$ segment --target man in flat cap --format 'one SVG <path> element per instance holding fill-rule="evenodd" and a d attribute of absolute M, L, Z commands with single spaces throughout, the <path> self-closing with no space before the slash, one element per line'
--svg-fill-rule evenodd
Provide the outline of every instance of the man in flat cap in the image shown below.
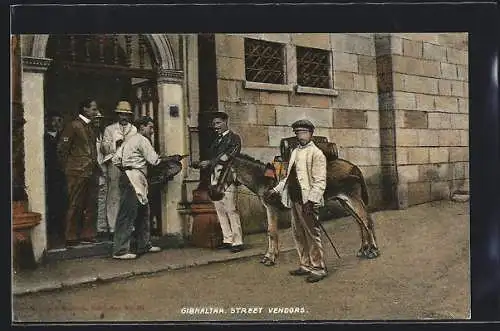
<path fill-rule="evenodd" d="M 300 264 L 298 269 L 290 271 L 290 274 L 296 276 L 307 275 L 306 281 L 310 283 L 319 281 L 327 276 L 327 271 L 324 258 L 324 252 L 321 242 L 320 229 L 317 224 L 318 220 L 319 208 L 324 204 L 323 195 L 326 188 L 326 159 L 322 151 L 312 141 L 314 126 L 309 120 L 298 120 L 291 125 L 299 143 L 298 147 L 292 151 L 288 167 L 287 176 L 266 194 L 267 198 L 277 194 L 281 194 L 281 201 L 285 207 L 292 209 L 292 229 Z"/>
<path fill-rule="evenodd" d="M 240 136 L 228 129 L 228 115 L 223 112 L 214 112 L 212 122 L 212 128 L 218 136 L 209 147 L 210 159 L 201 161 L 198 165 L 202 168 L 207 168 L 211 169 L 211 185 L 216 184 L 224 162 L 228 161 L 230 157 L 240 152 L 241 148 L 241 141 Z M 223 244 L 217 248 L 221 249 L 229 249 L 234 253 L 240 252 L 244 249 L 242 231 L 240 217 L 236 207 L 236 187 L 233 180 L 229 178 L 226 184 L 227 187 L 223 199 L 219 201 L 213 201 L 217 213 L 223 236 Z"/>
<path fill-rule="evenodd" d="M 119 207 L 115 227 L 115 233 L 113 237 L 113 259 L 126 260 L 136 259 L 139 254 L 152 253 L 161 251 L 161 247 L 153 246 L 151 241 L 149 216 L 150 212 L 148 196 L 149 187 L 148 176 L 148 165 L 161 167 L 172 161 L 179 162 L 183 158 L 179 155 L 160 155 L 154 150 L 151 141 L 154 130 L 154 120 L 148 116 L 143 116 L 136 121 L 137 133 L 127 138 L 117 150 L 111 161 L 121 171 L 119 180 L 120 190 Z"/>

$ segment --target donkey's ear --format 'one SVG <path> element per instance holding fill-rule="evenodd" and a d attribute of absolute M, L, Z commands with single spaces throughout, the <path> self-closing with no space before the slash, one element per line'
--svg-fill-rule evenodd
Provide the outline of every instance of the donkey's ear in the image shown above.
<path fill-rule="evenodd" d="M 264 176 L 267 177 L 275 178 L 276 176 L 275 168 L 271 163 L 267 163 L 266 166 L 265 173 L 264 171 Z"/>
<path fill-rule="evenodd" d="M 266 165 L 266 169 L 270 169 L 275 170 L 275 165 L 274 167 L 273 163 L 268 162 Z"/>

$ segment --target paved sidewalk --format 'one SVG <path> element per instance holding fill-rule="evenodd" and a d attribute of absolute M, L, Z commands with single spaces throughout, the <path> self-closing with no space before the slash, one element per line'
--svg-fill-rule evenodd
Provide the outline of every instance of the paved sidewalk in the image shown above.
<path fill-rule="evenodd" d="M 264 253 L 267 244 L 265 233 L 245 236 L 245 242 L 248 248 L 238 253 L 199 248 L 190 248 L 170 249 L 157 253 L 145 255 L 136 260 L 130 261 L 119 261 L 106 257 L 100 257 L 66 260 L 51 262 L 32 271 L 24 271 L 13 275 L 13 295 L 21 295 L 43 291 L 51 291 L 91 283 L 108 282 L 143 275 L 152 274 L 164 271 L 180 269 L 220 262 L 255 257 L 260 256 Z M 468 203 L 464 203 L 448 201 L 440 201 L 412 207 L 406 210 L 398 210 L 384 211 L 373 213 L 376 226 L 382 222 L 418 222 L 423 219 L 434 218 L 438 221 L 446 217 L 468 213 Z M 354 222 L 349 216 L 322 223 L 335 242 L 342 242 L 341 238 L 336 238 L 335 234 L 353 226 Z M 293 250 L 294 246 L 290 229 L 280 230 L 280 252 Z M 340 255 L 351 254 L 351 252 L 344 252 Z M 326 240 L 324 245 L 330 245 Z"/>
<path fill-rule="evenodd" d="M 13 279 L 13 295 L 21 295 L 43 291 L 49 291 L 97 282 L 109 282 L 141 275 L 152 274 L 164 271 L 181 269 L 214 263 L 254 257 L 256 259 L 265 253 L 267 245 L 265 232 L 245 236 L 245 250 L 238 253 L 232 253 L 225 250 L 221 251 L 214 249 L 189 247 L 173 249 L 166 249 L 158 253 L 152 253 L 144 255 L 135 260 L 123 261 L 113 259 L 109 257 L 91 257 L 54 261 L 40 266 L 35 270 L 22 271 L 14 274 Z M 280 230 L 281 252 L 293 250 L 294 246 L 290 229 Z"/>

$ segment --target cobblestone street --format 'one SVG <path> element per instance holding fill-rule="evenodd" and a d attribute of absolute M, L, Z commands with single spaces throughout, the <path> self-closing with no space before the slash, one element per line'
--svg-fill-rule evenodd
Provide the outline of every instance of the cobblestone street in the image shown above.
<path fill-rule="evenodd" d="M 202 320 L 308 320 L 461 319 L 470 317 L 469 250 L 469 204 L 444 201 L 416 206 L 406 210 L 378 212 L 374 214 L 377 236 L 382 255 L 375 260 L 361 260 L 354 255 L 360 243 L 357 225 L 350 217 L 328 222 L 328 228 L 343 259 L 337 259 L 330 244 L 324 239 L 329 277 L 315 284 L 307 284 L 302 277 L 288 276 L 288 271 L 295 268 L 297 263 L 296 253 L 292 251 L 281 254 L 276 267 L 266 267 L 260 264 L 256 256 L 117 281 L 105 284 L 95 283 L 73 288 L 37 293 L 14 297 L 14 321 L 147 321 Z M 132 264 L 140 261 L 122 261 Z M 288 231 L 283 236 L 291 236 Z"/>

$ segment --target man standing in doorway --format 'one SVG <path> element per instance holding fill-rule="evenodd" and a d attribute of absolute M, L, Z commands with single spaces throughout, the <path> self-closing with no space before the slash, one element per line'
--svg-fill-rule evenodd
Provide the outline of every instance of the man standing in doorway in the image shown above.
<path fill-rule="evenodd" d="M 67 246 L 73 246 L 79 243 L 92 243 L 96 242 L 96 233 L 95 222 L 96 218 L 98 178 L 100 171 L 97 161 L 96 138 L 91 122 L 92 118 L 97 114 L 97 102 L 91 99 L 86 99 L 80 105 L 79 114 L 77 118 L 65 126 L 58 144 L 58 156 L 66 175 L 69 207 L 66 214 L 66 221 L 65 238 Z"/>
<path fill-rule="evenodd" d="M 47 229 L 49 244 L 52 247 L 65 246 L 64 233 L 64 219 L 66 208 L 66 182 L 65 175 L 57 156 L 57 146 L 63 127 L 64 118 L 59 112 L 52 112 L 47 115 L 46 131 L 44 135 L 45 159 L 45 168 L 47 213 Z"/>
<path fill-rule="evenodd" d="M 112 159 L 113 164 L 121 171 L 119 181 L 121 195 L 120 200 L 113 243 L 113 258 L 124 260 L 136 259 L 138 254 L 153 252 L 159 252 L 161 249 L 152 245 L 150 237 L 150 227 L 148 193 L 147 165 L 158 166 L 163 162 L 168 162 L 173 159 L 180 161 L 180 155 L 160 157 L 155 151 L 150 140 L 154 132 L 154 123 L 151 117 L 145 116 L 137 120 L 138 133 L 129 137 L 118 149 Z M 131 241 L 134 236 L 136 246 L 134 251 L 131 247 Z"/>
<path fill-rule="evenodd" d="M 103 138 L 103 130 L 102 121 L 104 117 L 100 111 L 97 111 L 97 113 L 92 120 L 96 136 L 97 161 L 101 169 L 101 173 L 99 177 L 98 182 L 97 213 L 97 234 L 99 239 L 106 239 L 109 226 L 107 221 L 106 208 L 107 184 L 107 166 L 104 162 L 104 156 L 102 144 Z"/>
<path fill-rule="evenodd" d="M 126 101 L 120 101 L 115 110 L 118 117 L 118 121 L 106 127 L 104 131 L 102 147 L 104 152 L 104 160 L 107 167 L 107 184 L 108 186 L 106 211 L 110 234 L 114 234 L 116 221 L 120 200 L 119 181 L 121 173 L 119 169 L 110 162 L 108 162 L 114 155 L 122 143 L 129 137 L 137 133 L 137 128 L 133 125 L 131 123 L 133 116 L 130 103 Z"/>
<path fill-rule="evenodd" d="M 319 207 L 324 204 L 323 195 L 326 188 L 326 159 L 322 151 L 312 141 L 314 126 L 309 120 L 298 120 L 291 125 L 299 143 L 298 147 L 292 151 L 288 167 L 287 176 L 265 195 L 264 199 L 271 200 L 273 195 L 281 193 L 281 201 L 285 207 L 292 209 L 292 230 L 299 258 L 299 268 L 289 272 L 295 276 L 308 275 L 306 281 L 310 283 L 318 281 L 326 277 L 327 273 L 324 257 L 324 252 L 321 241 L 320 230 L 317 223 L 318 221 Z"/>
<path fill-rule="evenodd" d="M 239 153 L 241 149 L 241 139 L 237 134 L 229 130 L 228 125 L 228 115 L 223 112 L 215 112 L 213 117 L 212 124 L 213 129 L 217 135 L 217 137 L 209 148 L 209 155 L 210 159 L 201 161 L 199 165 L 202 168 L 207 168 L 211 169 L 211 185 L 216 184 L 224 163 L 232 156 Z M 236 207 L 236 193 L 237 189 L 231 177 L 228 181 L 224 196 L 221 201 L 213 201 L 217 213 L 223 236 L 223 244 L 217 248 L 222 249 L 229 249 L 234 253 L 240 252 L 244 249 L 243 242 L 243 237 L 240 216 Z"/>

